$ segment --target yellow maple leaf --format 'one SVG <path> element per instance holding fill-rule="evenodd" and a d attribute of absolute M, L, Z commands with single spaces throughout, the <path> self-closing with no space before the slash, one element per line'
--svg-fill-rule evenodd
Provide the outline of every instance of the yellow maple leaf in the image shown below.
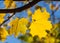
<path fill-rule="evenodd" d="M 0 40 L 5 41 L 5 40 L 8 35 L 8 33 L 6 29 L 4 28 L 0 28 Z"/>
<path fill-rule="evenodd" d="M 5 0 L 4 2 L 5 8 L 11 8 L 11 7 L 15 8 L 16 6 L 15 1 L 11 0 Z"/>
<path fill-rule="evenodd" d="M 8 31 L 10 35 L 14 34 L 15 30 L 16 31 L 18 23 L 19 18 L 17 18 L 11 21 L 10 22 L 8 25 L 12 27 L 8 30 Z"/>
<path fill-rule="evenodd" d="M 28 24 L 28 20 L 25 18 L 21 18 L 18 23 L 18 29 L 20 29 L 20 32 L 23 34 L 25 34 L 27 29 L 26 25 Z"/>
<path fill-rule="evenodd" d="M 4 18 L 6 14 L 4 13 L 0 13 L 0 22 L 1 24 L 4 20 Z"/>
<path fill-rule="evenodd" d="M 32 22 L 29 28 L 32 30 L 30 32 L 33 36 L 38 35 L 40 38 L 45 37 L 47 33 L 46 33 L 46 30 L 50 30 L 52 27 L 51 21 L 48 21 L 48 19 L 50 16 L 49 16 L 49 13 L 45 10 L 42 13 L 40 9 L 38 9 L 34 12 L 34 14 L 32 15 Z M 34 21 L 35 20 L 35 21 Z M 34 21 L 34 22 L 33 21 Z"/>
<path fill-rule="evenodd" d="M 25 34 L 26 32 L 27 27 L 26 26 L 28 22 L 29 21 L 25 18 L 20 18 L 22 19 L 16 18 L 15 20 L 11 20 L 13 21 L 8 24 L 12 27 L 9 29 L 9 33 L 11 34 L 15 34 L 14 35 L 16 38 L 20 33 Z"/>
<path fill-rule="evenodd" d="M 5 8 L 8 8 L 10 3 L 12 2 L 9 0 L 5 0 L 4 2 Z"/>

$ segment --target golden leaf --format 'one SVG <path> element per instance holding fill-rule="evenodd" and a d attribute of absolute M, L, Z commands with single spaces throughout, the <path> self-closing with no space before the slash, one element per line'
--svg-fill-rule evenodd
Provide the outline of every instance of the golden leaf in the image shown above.
<path fill-rule="evenodd" d="M 8 33 L 6 29 L 4 28 L 0 28 L 0 40 L 5 41 L 5 40 L 8 35 Z"/>
<path fill-rule="evenodd" d="M 37 35 L 41 38 L 46 36 L 47 32 L 46 34 L 46 30 L 51 30 L 52 26 L 51 21 L 48 21 L 49 17 L 50 17 L 48 12 L 47 12 L 45 9 L 42 13 L 40 9 L 37 9 L 32 16 L 32 22 L 30 26 L 31 31 L 30 32 L 33 36 Z M 33 21 L 34 21 L 34 22 L 33 23 Z"/>
<path fill-rule="evenodd" d="M 4 20 L 4 18 L 6 14 L 4 13 L 0 13 L 0 22 L 1 24 Z"/>
<path fill-rule="evenodd" d="M 15 34 L 14 35 L 16 38 L 20 33 L 25 34 L 27 29 L 26 25 L 28 24 L 28 20 L 25 18 L 20 18 L 22 19 L 17 18 L 16 19 L 11 21 L 9 24 L 11 27 L 9 30 L 10 35 L 11 34 Z"/>

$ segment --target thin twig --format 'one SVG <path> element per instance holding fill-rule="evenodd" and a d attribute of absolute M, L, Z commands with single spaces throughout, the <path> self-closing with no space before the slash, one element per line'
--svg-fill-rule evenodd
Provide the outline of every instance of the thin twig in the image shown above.
<path fill-rule="evenodd" d="M 9 20 L 16 14 L 14 13 L 4 21 L 2 22 L 4 23 L 0 24 L 0 27 Z"/>

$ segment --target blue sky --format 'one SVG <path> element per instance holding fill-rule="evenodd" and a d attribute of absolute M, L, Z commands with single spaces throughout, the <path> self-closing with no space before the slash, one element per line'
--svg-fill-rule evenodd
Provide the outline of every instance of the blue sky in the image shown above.
<path fill-rule="evenodd" d="M 5 42 L 4 43 L 8 42 L 9 43 L 21 43 L 21 40 L 19 40 L 12 35 L 13 36 L 8 36 Z M 50 14 L 53 12 L 51 11 L 49 5 L 46 3 L 42 1 L 38 3 L 36 3 L 40 6 L 45 7 Z M 16 13 L 16 16 L 20 18 L 23 17 L 27 17 L 27 12 L 25 11 L 21 11 L 23 12 Z M 60 10 L 59 8 L 54 14 L 56 18 L 60 18 L 60 12 L 59 14 Z M 1 2 L 0 0 L 0 9 L 4 8 L 5 7 L 2 0 Z M 18 7 L 24 6 L 23 5 L 23 3 L 21 2 L 16 2 L 17 6 Z M 36 11 L 35 10 L 34 7 L 35 9 L 34 5 L 33 7 L 31 7 L 32 12 Z M 54 5 L 56 5 L 56 2 L 53 2 Z M 57 23 L 59 20 L 56 20 Z M 57 3 L 60 4 L 60 2 Z M 2 43 L 1 40 L 0 43 Z M 7 16 L 8 16 L 8 15 L 7 14 Z"/>

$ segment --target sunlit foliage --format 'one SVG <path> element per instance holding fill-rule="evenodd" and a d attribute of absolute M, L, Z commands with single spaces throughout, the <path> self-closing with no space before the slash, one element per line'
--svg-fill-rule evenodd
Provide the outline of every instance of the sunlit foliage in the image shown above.
<path fill-rule="evenodd" d="M 30 8 L 25 10 L 27 13 L 27 17 L 25 18 L 26 17 L 22 17 L 20 18 L 15 16 L 15 15 L 11 18 L 8 17 L 10 17 L 10 16 L 14 14 L 12 13 L 8 13 L 11 15 L 9 16 L 8 15 L 7 20 L 9 18 L 9 23 L 8 21 L 8 23 L 4 23 L 1 27 L 0 25 L 0 39 L 3 43 L 7 38 L 9 36 L 15 35 L 14 36 L 14 37 L 24 41 L 27 43 L 60 43 L 60 22 L 53 24 L 52 25 L 51 15 L 47 10 L 45 7 L 41 7 L 37 5 L 34 7 L 36 7 L 34 12 L 32 12 Z M 4 1 L 5 9 L 7 9 L 16 8 L 17 6 L 15 1 L 11 0 L 6 0 Z M 55 11 L 59 9 L 58 5 L 56 8 L 52 3 L 51 5 L 49 1 L 46 2 L 48 2 L 47 5 L 49 2 L 49 6 L 50 10 L 54 11 L 55 9 Z M 0 13 L 0 24 L 2 24 L 5 20 L 5 18 L 4 18 L 6 15 L 6 13 Z M 25 4 L 27 3 L 28 5 L 28 1 L 27 0 L 22 3 Z M 33 0 L 31 0 L 31 1 L 32 1 Z M 47 0 L 45 0 L 45 1 L 46 1 Z M 50 0 L 50 1 L 51 1 L 52 0 Z M 51 12 L 54 13 L 52 15 L 55 13 Z M 8 27 L 10 28 L 7 28 Z"/>
<path fill-rule="evenodd" d="M 5 41 L 7 36 L 8 36 L 8 33 L 6 29 L 4 28 L 0 28 L 0 40 Z"/>
<path fill-rule="evenodd" d="M 38 35 L 40 38 L 45 37 L 47 33 L 46 34 L 46 30 L 50 30 L 52 27 L 51 21 L 48 20 L 50 16 L 49 17 L 49 13 L 45 10 L 47 9 L 44 9 L 43 12 L 39 9 L 37 9 L 32 16 L 32 22 L 30 27 L 31 31 L 30 33 L 34 36 L 34 35 Z M 43 17 L 44 17 L 44 18 L 43 19 Z M 49 25 L 49 26 L 48 27 L 48 25 Z"/>

